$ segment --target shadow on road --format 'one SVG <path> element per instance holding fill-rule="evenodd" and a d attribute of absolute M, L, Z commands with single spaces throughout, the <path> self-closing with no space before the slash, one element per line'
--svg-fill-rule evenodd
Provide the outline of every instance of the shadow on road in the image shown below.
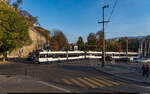
<path fill-rule="evenodd" d="M 5 61 L 11 62 L 18 63 L 30 64 L 33 64 L 33 61 L 29 60 L 26 58 L 9 58 Z"/>

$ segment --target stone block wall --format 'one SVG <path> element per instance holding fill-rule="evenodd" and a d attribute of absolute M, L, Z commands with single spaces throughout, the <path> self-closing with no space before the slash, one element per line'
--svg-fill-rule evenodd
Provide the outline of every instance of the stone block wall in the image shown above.
<path fill-rule="evenodd" d="M 9 57 L 27 57 L 30 52 L 32 52 L 37 49 L 42 49 L 42 48 L 46 42 L 46 41 L 45 37 L 44 37 L 33 29 L 30 28 L 29 32 L 28 30 L 29 34 L 29 35 L 32 41 L 32 44 L 27 46 L 22 47 L 24 48 L 19 48 L 11 52 L 12 53 L 7 56 Z"/>

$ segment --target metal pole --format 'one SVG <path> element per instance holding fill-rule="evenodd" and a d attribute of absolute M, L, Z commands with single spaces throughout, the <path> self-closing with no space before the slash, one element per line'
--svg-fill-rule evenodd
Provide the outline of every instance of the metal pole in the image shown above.
<path fill-rule="evenodd" d="M 126 55 L 128 58 L 128 38 L 126 41 Z"/>
<path fill-rule="evenodd" d="M 102 7 L 103 15 L 103 24 L 102 22 L 103 26 L 103 44 L 102 57 L 102 63 L 101 67 L 104 67 L 105 59 L 105 39 L 104 26 L 104 7 Z"/>
<path fill-rule="evenodd" d="M 145 58 L 147 55 L 147 50 L 146 39 L 145 42 L 144 54 Z"/>
<path fill-rule="evenodd" d="M 142 59 L 143 55 L 143 39 L 141 42 L 141 53 L 140 54 L 142 55 L 140 55 Z"/>
<path fill-rule="evenodd" d="M 106 5 L 102 7 L 103 17 L 103 21 L 102 22 L 98 22 L 98 23 L 102 23 L 103 27 L 103 43 L 102 56 L 102 62 L 101 67 L 104 67 L 105 59 L 105 38 L 104 25 L 106 23 L 110 21 L 105 21 L 104 18 L 104 8 L 108 8 L 109 6 L 110 5 Z"/>

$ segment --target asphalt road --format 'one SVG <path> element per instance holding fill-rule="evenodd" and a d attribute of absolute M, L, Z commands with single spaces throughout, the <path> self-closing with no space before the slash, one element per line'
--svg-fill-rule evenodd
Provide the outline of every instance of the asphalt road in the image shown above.
<path fill-rule="evenodd" d="M 68 90 L 72 92 L 115 92 L 124 92 L 128 93 L 128 92 L 132 93 L 141 92 L 149 92 L 150 94 L 150 90 L 149 88 L 150 86 L 138 83 L 132 82 L 115 77 L 96 70 L 95 68 L 91 67 L 91 62 L 96 62 L 94 61 L 81 61 L 83 62 L 76 61 L 78 62 L 69 63 L 71 62 L 67 63 L 41 64 L 26 64 L 22 63 L 10 64 L 6 64 L 0 65 L 0 75 L 9 75 L 7 76 L 20 75 L 30 76 L 32 77 L 31 79 L 33 80 L 42 81 L 42 84 L 47 86 L 52 84 L 52 85 L 63 88 L 63 89 Z"/>

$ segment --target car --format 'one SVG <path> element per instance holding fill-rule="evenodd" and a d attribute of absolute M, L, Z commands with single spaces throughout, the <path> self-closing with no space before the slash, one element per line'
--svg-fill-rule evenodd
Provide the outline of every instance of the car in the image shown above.
<path fill-rule="evenodd" d="M 138 63 L 149 63 L 150 61 L 150 59 L 148 58 L 140 58 L 133 60 Z"/>
<path fill-rule="evenodd" d="M 110 56 L 106 56 L 106 61 L 112 61 L 112 57 Z"/>
<path fill-rule="evenodd" d="M 134 62 L 138 63 L 141 62 L 141 58 L 136 58 L 135 57 Z"/>
<path fill-rule="evenodd" d="M 145 63 L 149 63 L 150 61 L 150 59 L 146 58 L 146 59 L 141 60 L 141 62 Z"/>

